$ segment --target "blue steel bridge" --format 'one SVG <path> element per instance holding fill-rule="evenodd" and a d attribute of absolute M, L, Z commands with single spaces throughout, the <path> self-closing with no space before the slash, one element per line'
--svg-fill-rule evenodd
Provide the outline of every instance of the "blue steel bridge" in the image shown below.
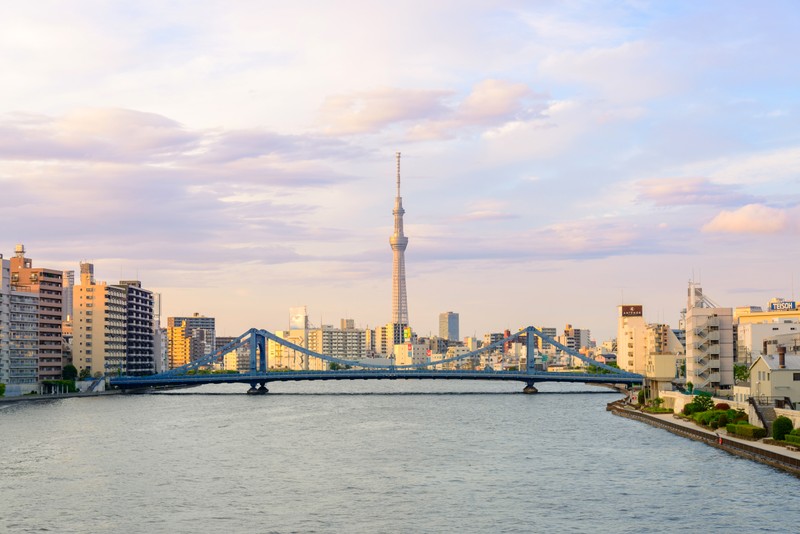
<path fill-rule="evenodd" d="M 154 388 L 181 387 L 208 384 L 239 383 L 250 385 L 248 393 L 268 393 L 267 382 L 327 380 L 394 380 L 403 379 L 426 380 L 474 380 L 517 381 L 525 384 L 524 393 L 536 393 L 535 384 L 546 382 L 571 382 L 628 386 L 642 383 L 644 377 L 597 362 L 562 344 L 534 327 L 527 327 L 503 339 L 474 351 L 456 356 L 419 365 L 382 365 L 363 360 L 342 359 L 318 353 L 281 338 L 266 330 L 250 329 L 230 343 L 189 364 L 157 374 L 145 376 L 118 376 L 110 379 L 110 386 L 133 392 Z M 535 369 L 535 358 L 528 358 L 527 368 L 515 371 L 473 370 L 445 370 L 436 368 L 445 364 L 473 360 L 484 354 L 498 349 L 506 343 L 525 341 L 528 354 L 536 354 L 536 337 L 603 372 L 593 373 L 567 372 L 549 372 Z M 269 371 L 267 346 L 268 340 L 311 358 L 315 358 L 338 365 L 341 369 L 325 371 Z M 249 347 L 250 363 L 248 372 L 224 374 L 207 374 L 198 372 L 220 362 L 225 355 L 242 347 Z"/>

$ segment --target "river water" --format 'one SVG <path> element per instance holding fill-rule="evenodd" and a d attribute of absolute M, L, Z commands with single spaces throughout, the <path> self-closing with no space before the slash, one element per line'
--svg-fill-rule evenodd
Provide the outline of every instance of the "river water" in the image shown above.
<path fill-rule="evenodd" d="M 783 472 L 606 412 L 605 405 L 619 396 L 602 389 L 575 385 L 541 385 L 539 395 L 522 395 L 520 383 L 374 381 L 271 384 L 269 396 L 247 396 L 242 385 L 210 386 L 161 394 L 74 399 L 0 406 L 0 532 L 188 532 L 344 532 L 632 532 L 794 532 L 800 523 L 799 480 Z"/>

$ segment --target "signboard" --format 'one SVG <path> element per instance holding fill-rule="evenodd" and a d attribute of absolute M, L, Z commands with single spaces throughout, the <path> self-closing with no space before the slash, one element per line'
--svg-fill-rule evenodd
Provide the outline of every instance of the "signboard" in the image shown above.
<path fill-rule="evenodd" d="M 625 305 L 621 306 L 622 310 L 621 315 L 623 317 L 641 317 L 643 314 L 643 306 L 639 305 Z"/>
<path fill-rule="evenodd" d="M 411 338 L 411 331 L 410 327 L 405 327 L 404 330 L 404 336 L 405 340 L 410 340 Z"/>
<path fill-rule="evenodd" d="M 782 301 L 778 302 L 774 302 L 770 303 L 770 311 L 792 311 L 797 309 L 796 302 L 794 301 Z"/>

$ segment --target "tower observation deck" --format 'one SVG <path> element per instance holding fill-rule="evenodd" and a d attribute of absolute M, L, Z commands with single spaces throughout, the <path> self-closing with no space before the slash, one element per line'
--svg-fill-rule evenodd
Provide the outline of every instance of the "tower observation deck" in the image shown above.
<path fill-rule="evenodd" d="M 392 322 L 396 325 L 408 325 L 408 311 L 406 285 L 404 252 L 408 244 L 408 240 L 403 231 L 403 216 L 405 212 L 402 206 L 402 199 L 400 193 L 400 161 L 401 155 L 398 151 L 396 155 L 397 161 L 396 194 L 393 212 L 394 218 L 394 232 L 390 239 L 390 243 L 393 253 L 393 275 L 392 298 Z"/>

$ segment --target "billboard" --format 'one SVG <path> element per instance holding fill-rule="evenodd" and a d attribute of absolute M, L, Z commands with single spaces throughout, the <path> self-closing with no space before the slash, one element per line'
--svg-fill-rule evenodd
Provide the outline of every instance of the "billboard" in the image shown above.
<path fill-rule="evenodd" d="M 621 315 L 623 317 L 641 317 L 643 314 L 643 306 L 639 305 L 621 305 L 622 310 Z"/>
<path fill-rule="evenodd" d="M 797 309 L 796 302 L 794 301 L 781 301 L 777 302 L 771 302 L 769 307 L 770 311 L 792 311 Z"/>

